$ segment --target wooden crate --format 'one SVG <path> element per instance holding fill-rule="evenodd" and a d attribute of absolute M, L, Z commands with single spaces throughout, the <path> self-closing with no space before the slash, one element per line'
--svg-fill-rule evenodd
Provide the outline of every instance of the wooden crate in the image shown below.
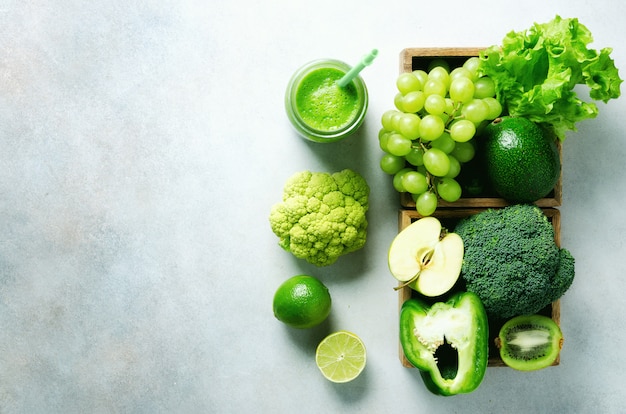
<path fill-rule="evenodd" d="M 445 228 L 452 229 L 460 219 L 473 215 L 485 210 L 487 208 L 460 208 L 456 209 L 438 209 L 432 216 L 439 219 Z M 490 322 L 489 331 L 489 354 L 488 367 L 502 367 L 506 366 L 500 357 L 494 341 L 502 325 Z M 554 228 L 556 245 L 560 246 L 560 210 L 553 208 L 541 208 Z M 404 209 L 399 211 L 398 232 L 402 230 L 421 217 L 415 210 L 406 210 Z M 539 313 L 551 317 L 560 327 L 560 301 L 557 300 L 540 311 Z M 420 295 L 412 289 L 406 286 L 398 290 L 398 312 L 405 301 L 409 299 L 414 295 Z M 400 343 L 399 345 L 399 355 L 402 365 L 406 367 L 412 368 L 413 366 L 406 358 Z M 559 356 L 553 365 L 559 365 L 560 361 Z"/>
<path fill-rule="evenodd" d="M 443 59 L 447 61 L 451 69 L 461 66 L 468 58 L 478 56 L 480 51 L 486 48 L 467 47 L 465 48 L 407 48 L 401 51 L 400 56 L 400 72 L 402 73 L 420 69 L 426 70 L 431 62 L 435 59 Z M 455 202 L 451 203 L 440 200 L 439 207 L 502 207 L 512 204 L 495 194 L 485 194 L 477 197 L 463 197 Z M 557 183 L 552 192 L 545 197 L 533 203 L 540 207 L 556 207 L 561 205 L 562 199 L 562 173 Z M 402 207 L 409 208 L 415 208 L 415 203 L 410 194 L 406 193 L 400 193 L 400 203 Z M 560 143 L 558 143 L 559 152 L 562 161 L 562 156 Z"/>

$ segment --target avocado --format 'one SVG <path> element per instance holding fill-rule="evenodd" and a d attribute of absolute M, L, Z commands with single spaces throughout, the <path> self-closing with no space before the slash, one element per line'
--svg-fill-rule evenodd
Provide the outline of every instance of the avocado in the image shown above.
<path fill-rule="evenodd" d="M 480 138 L 484 160 L 487 179 L 498 195 L 511 202 L 522 203 L 531 203 L 546 196 L 553 190 L 559 179 L 561 172 L 561 162 L 556 140 L 553 134 L 526 118 L 506 116 L 497 119 L 486 126 Z"/>

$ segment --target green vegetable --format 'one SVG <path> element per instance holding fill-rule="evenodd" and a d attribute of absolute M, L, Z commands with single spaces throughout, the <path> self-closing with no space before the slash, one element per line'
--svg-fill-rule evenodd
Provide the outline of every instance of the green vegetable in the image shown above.
<path fill-rule="evenodd" d="M 453 230 L 463 239 L 465 248 L 461 277 L 465 281 L 466 289 L 477 294 L 481 299 L 489 316 L 495 319 L 507 319 L 517 315 L 537 313 L 546 306 L 561 297 L 570 287 L 574 278 L 574 259 L 570 252 L 557 246 L 554 239 L 554 229 L 541 209 L 532 204 L 519 204 L 499 209 L 489 209 L 461 220 Z"/>
<path fill-rule="evenodd" d="M 594 100 L 606 102 L 620 96 L 620 85 L 622 81 L 611 57 L 612 48 L 605 48 L 599 51 L 586 48 L 593 39 L 590 31 L 575 18 L 563 19 L 558 15 L 551 22 L 540 24 L 536 23 L 526 31 L 508 33 L 500 46 L 493 46 L 483 51 L 480 55 L 481 63 L 479 69 L 480 74 L 489 76 L 495 82 L 498 99 L 502 104 L 506 113 L 513 116 L 521 116 L 553 129 L 560 140 L 564 140 L 566 130 L 576 130 L 575 124 L 582 120 L 595 117 L 599 111 L 593 102 L 583 102 L 573 90 L 576 85 L 587 85 L 590 89 L 590 97 Z"/>
<path fill-rule="evenodd" d="M 284 186 L 283 200 L 272 207 L 269 218 L 272 231 L 279 237 L 279 245 L 293 255 L 317 266 L 326 266 L 335 262 L 340 256 L 362 248 L 366 241 L 367 220 L 366 215 L 368 208 L 369 186 L 362 176 L 350 169 L 334 173 L 303 171 L 295 174 L 288 179 Z"/>
<path fill-rule="evenodd" d="M 486 371 L 488 359 L 488 346 L 489 340 L 487 315 L 480 299 L 472 292 L 458 292 L 445 302 L 436 302 L 430 307 L 420 299 L 412 298 L 403 303 L 400 314 L 400 341 L 406 358 L 419 370 L 427 388 L 433 393 L 448 396 L 471 392 L 479 386 Z"/>

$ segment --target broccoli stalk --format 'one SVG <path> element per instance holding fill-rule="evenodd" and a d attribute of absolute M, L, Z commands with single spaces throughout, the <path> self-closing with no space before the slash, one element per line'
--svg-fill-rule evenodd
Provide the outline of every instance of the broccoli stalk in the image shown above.
<path fill-rule="evenodd" d="M 366 213 L 368 209 L 369 186 L 362 176 L 352 170 L 346 169 L 335 173 L 303 171 L 295 174 L 288 179 L 284 186 L 283 200 L 272 207 L 269 218 L 272 231 L 279 237 L 279 245 L 297 257 L 317 266 L 326 266 L 335 262 L 340 256 L 362 248 L 366 241 L 366 232 L 367 226 Z"/>
<path fill-rule="evenodd" d="M 455 231 L 464 241 L 465 251 L 461 273 L 467 290 L 476 293 L 483 302 L 488 315 L 496 319 L 506 319 L 519 315 L 536 313 L 549 304 L 562 296 L 571 285 L 574 277 L 574 259 L 570 252 L 557 246 L 554 239 L 554 229 L 541 209 L 531 204 L 518 204 L 501 209 L 490 209 L 464 219 L 457 224 Z"/>

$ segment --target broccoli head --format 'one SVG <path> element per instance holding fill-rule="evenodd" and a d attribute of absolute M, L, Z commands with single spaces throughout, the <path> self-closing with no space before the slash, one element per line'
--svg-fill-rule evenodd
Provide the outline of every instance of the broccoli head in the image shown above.
<path fill-rule="evenodd" d="M 295 174 L 286 181 L 283 192 L 283 200 L 272 207 L 269 218 L 272 231 L 279 237 L 279 245 L 293 255 L 317 266 L 326 266 L 335 262 L 340 256 L 362 248 L 366 241 L 366 232 L 367 226 L 366 213 L 368 209 L 369 186 L 362 176 L 350 169 L 334 173 L 303 171 Z"/>
<path fill-rule="evenodd" d="M 556 245 L 554 237 L 554 228 L 540 208 L 531 204 L 518 204 L 499 209 L 489 209 L 461 220 L 456 226 L 454 231 L 463 239 L 465 250 L 461 274 L 467 289 L 480 297 L 488 314 L 497 319 L 506 319 L 519 315 L 536 313 L 549 304 L 562 296 L 571 285 L 574 277 L 574 259 L 570 252 Z"/>

